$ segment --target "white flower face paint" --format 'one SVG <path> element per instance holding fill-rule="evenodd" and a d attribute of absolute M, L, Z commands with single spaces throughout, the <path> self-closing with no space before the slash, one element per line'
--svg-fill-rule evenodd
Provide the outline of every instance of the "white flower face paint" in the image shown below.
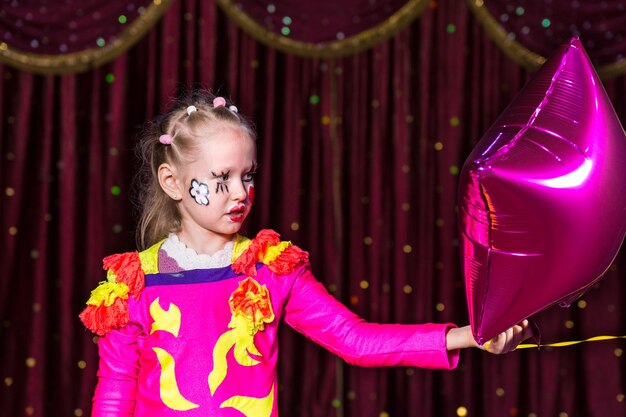
<path fill-rule="evenodd" d="M 209 198 L 208 200 L 209 192 L 209 188 L 207 184 L 201 183 L 196 179 L 192 179 L 191 186 L 189 190 L 190 195 L 194 198 L 197 204 L 202 205 L 209 205 Z"/>

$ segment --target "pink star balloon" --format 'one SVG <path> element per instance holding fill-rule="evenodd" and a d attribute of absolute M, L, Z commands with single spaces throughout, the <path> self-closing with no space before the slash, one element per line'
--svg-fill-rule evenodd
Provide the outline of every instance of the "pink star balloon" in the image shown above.
<path fill-rule="evenodd" d="M 556 303 L 567 306 L 601 278 L 615 258 L 626 232 L 626 136 L 618 118 L 592 65 L 578 38 L 574 38 L 549 59 L 480 140 L 465 163 L 460 178 L 459 213 L 463 268 L 470 321 L 474 337 L 481 344 L 522 320 Z"/>

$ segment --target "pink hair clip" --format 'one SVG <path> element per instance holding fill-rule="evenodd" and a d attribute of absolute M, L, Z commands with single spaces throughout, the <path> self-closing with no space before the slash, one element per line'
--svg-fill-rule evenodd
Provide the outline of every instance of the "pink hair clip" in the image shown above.
<path fill-rule="evenodd" d="M 159 137 L 159 142 L 165 145 L 170 145 L 172 142 L 173 138 L 171 135 L 167 134 L 164 134 Z"/>
<path fill-rule="evenodd" d="M 215 108 L 226 105 L 226 102 L 224 98 L 220 96 L 219 97 L 215 97 L 213 101 L 213 107 Z"/>

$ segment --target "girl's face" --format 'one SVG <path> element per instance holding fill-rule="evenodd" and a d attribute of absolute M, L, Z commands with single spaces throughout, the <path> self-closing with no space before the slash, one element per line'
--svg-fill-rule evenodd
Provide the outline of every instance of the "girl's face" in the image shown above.
<path fill-rule="evenodd" d="M 240 230 L 243 222 L 250 212 L 254 197 L 254 176 L 256 172 L 256 147 L 254 142 L 244 130 L 224 123 L 218 131 L 202 142 L 193 161 L 177 168 L 176 182 L 182 197 L 178 205 L 181 216 L 182 233 L 195 237 L 219 237 L 229 239 Z"/>

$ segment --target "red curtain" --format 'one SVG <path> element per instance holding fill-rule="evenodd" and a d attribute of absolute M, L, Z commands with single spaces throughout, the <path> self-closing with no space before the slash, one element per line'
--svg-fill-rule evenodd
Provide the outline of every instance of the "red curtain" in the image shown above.
<path fill-rule="evenodd" d="M 177 91 L 198 84 L 233 98 L 242 113 L 253 117 L 259 133 L 260 175 L 255 209 L 247 227 L 250 234 L 269 226 L 311 252 L 314 273 L 340 300 L 369 321 L 410 323 L 426 321 L 468 323 L 460 269 L 456 216 L 457 175 L 468 152 L 530 76 L 494 46 L 462 1 L 433 2 L 420 18 L 394 38 L 364 53 L 333 60 L 305 59 L 279 53 L 243 34 L 209 1 L 189 0 L 174 2 L 160 23 L 135 47 L 103 67 L 79 75 L 39 76 L 0 65 L 0 184 L 1 188 L 0 369 L 0 416 L 88 416 L 97 368 L 96 346 L 77 318 L 91 289 L 102 279 L 101 258 L 110 253 L 134 249 L 132 206 L 127 196 L 135 165 L 132 148 L 142 124 L 160 112 Z M 459 369 L 449 372 L 408 368 L 364 369 L 348 366 L 284 326 L 282 335 L 279 398 L 282 415 L 310 417 L 539 416 L 625 416 L 623 341 L 607 341 L 557 349 L 525 350 L 498 357 L 475 350 L 462 352 Z M 536 317 L 546 342 L 623 333 L 626 310 L 623 306 L 625 254 L 623 250 L 604 279 L 571 309 L 552 308 Z M 605 82 L 621 120 L 626 117 L 624 77 Z"/>

